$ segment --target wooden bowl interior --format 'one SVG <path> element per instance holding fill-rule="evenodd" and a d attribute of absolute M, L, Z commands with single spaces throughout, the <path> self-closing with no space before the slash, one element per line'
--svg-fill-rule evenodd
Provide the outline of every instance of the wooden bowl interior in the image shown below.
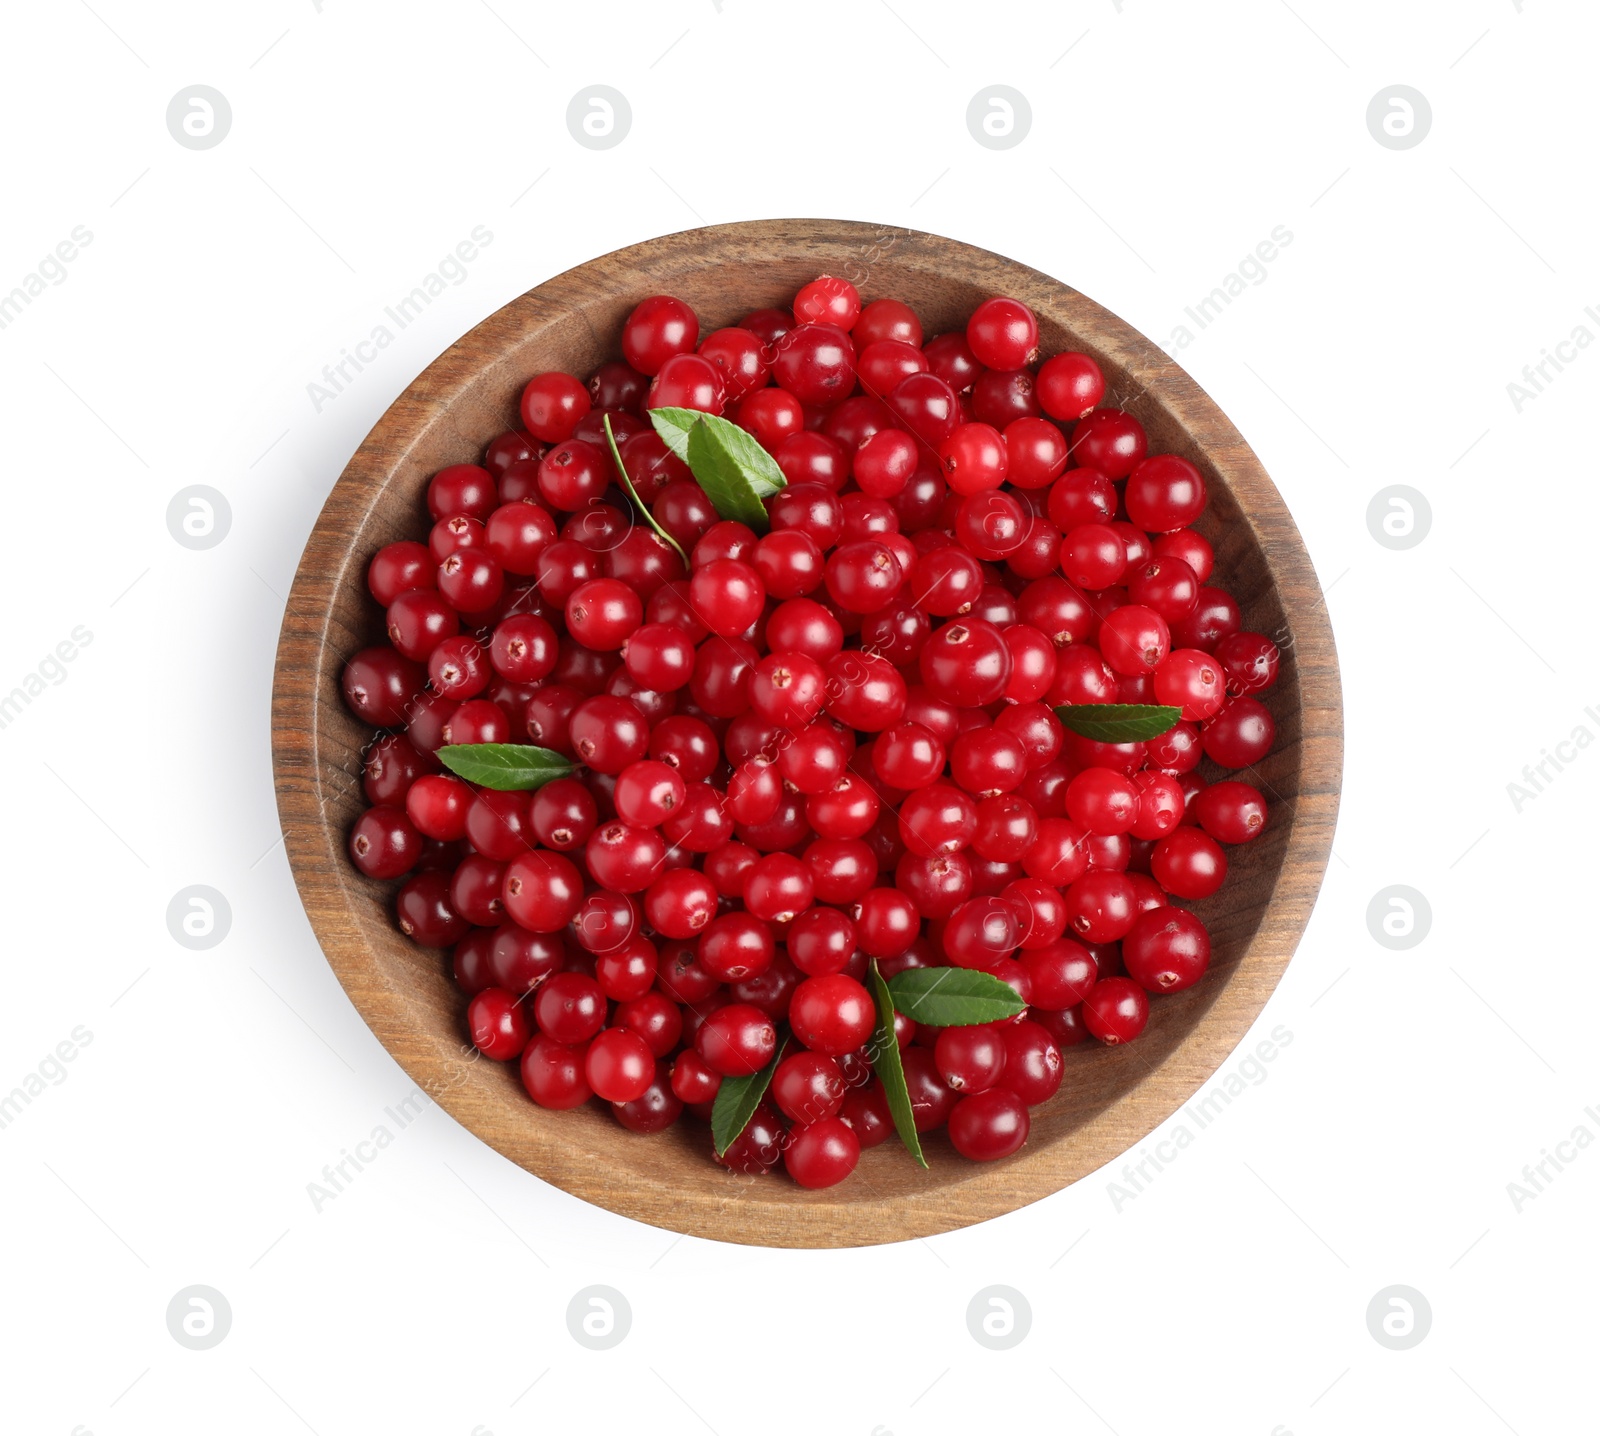
<path fill-rule="evenodd" d="M 1338 692 L 1332 645 L 1309 563 L 1278 496 L 1233 428 L 1178 367 L 1124 324 L 1060 283 L 996 256 L 934 237 L 819 221 L 724 226 L 638 245 L 556 277 L 491 316 L 438 360 L 396 401 L 342 475 L 308 544 L 285 621 L 275 700 L 274 745 L 284 826 L 298 883 L 318 938 L 363 1017 L 421 1087 L 503 1154 L 552 1183 L 632 1217 L 700 1235 L 775 1245 L 849 1245 L 900 1239 L 966 1224 L 1035 1200 L 1117 1156 L 1178 1107 L 1230 1052 L 1275 985 L 1305 921 L 1325 864 L 1338 780 Z M 706 1128 L 687 1119 L 662 1137 L 634 1136 L 594 1107 L 551 1114 L 528 1101 L 513 1066 L 474 1060 L 446 955 L 416 948 L 392 926 L 392 885 L 364 880 L 347 865 L 343 836 L 362 807 L 362 754 L 373 735 L 346 711 L 337 688 L 342 661 L 382 636 L 382 616 L 363 583 L 366 561 L 385 542 L 426 535 L 426 482 L 444 464 L 478 461 L 487 442 L 517 422 L 517 397 L 529 376 L 550 368 L 584 374 L 618 352 L 617 337 L 628 311 L 649 292 L 672 292 L 691 303 L 707 328 L 730 324 L 757 307 L 786 304 L 800 284 L 824 271 L 854 279 L 866 300 L 890 294 L 914 306 L 929 336 L 960 325 L 980 300 L 1003 291 L 1029 302 L 1039 316 L 1043 353 L 1074 347 L 1093 354 L 1107 374 L 1112 395 L 1147 427 L 1151 452 L 1179 452 L 1202 468 L 1212 495 L 1201 529 L 1217 548 L 1217 575 L 1242 604 L 1245 627 L 1280 639 L 1281 680 L 1266 700 L 1278 724 L 1277 746 L 1255 775 L 1271 803 L 1269 831 L 1249 846 L 1230 849 L 1231 876 L 1218 897 L 1195 906 L 1214 937 L 1213 968 L 1195 989 L 1155 1001 L 1147 1034 L 1126 1049 L 1087 1044 L 1066 1051 L 1066 1078 L 1058 1095 L 1034 1112 L 1030 1143 L 1015 1159 L 981 1167 L 958 1158 L 941 1133 L 927 1142 L 930 1171 L 920 1172 L 893 1140 L 865 1154 L 856 1176 L 836 1189 L 806 1193 L 787 1181 L 735 1178 L 709 1161 Z"/>

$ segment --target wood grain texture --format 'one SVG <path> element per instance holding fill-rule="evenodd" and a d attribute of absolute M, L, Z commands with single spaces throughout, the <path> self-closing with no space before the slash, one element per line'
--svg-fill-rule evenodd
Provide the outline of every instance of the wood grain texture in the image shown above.
<path fill-rule="evenodd" d="M 356 1008 L 410 1076 L 470 1131 L 544 1181 L 636 1220 L 708 1238 L 785 1247 L 850 1246 L 902 1240 L 957 1228 L 1039 1200 L 1119 1156 L 1180 1107 L 1232 1052 L 1275 988 L 1305 926 L 1329 856 L 1342 771 L 1341 702 L 1336 656 L 1319 586 L 1295 526 L 1270 480 L 1231 422 L 1174 362 L 1136 331 L 1063 283 L 997 255 L 930 234 L 841 221 L 782 220 L 720 226 L 666 236 L 600 258 L 547 281 L 488 318 L 436 360 L 387 411 L 339 478 L 309 538 L 288 603 L 277 658 L 273 705 L 273 752 L 280 813 L 292 870 L 317 938 Z M 634 1136 L 598 1109 L 551 1114 L 525 1098 L 514 1066 L 474 1060 L 445 954 L 417 948 L 396 931 L 388 905 L 395 885 L 364 880 L 347 861 L 344 837 L 361 806 L 361 751 L 372 735 L 343 708 L 338 683 L 342 662 L 382 634 L 381 613 L 365 591 L 365 563 L 384 542 L 426 535 L 426 480 L 444 464 L 477 461 L 487 441 L 514 424 L 522 384 L 547 368 L 583 373 L 615 354 L 622 319 L 642 296 L 669 291 L 691 303 L 708 328 L 733 322 L 754 308 L 787 302 L 799 285 L 823 272 L 850 278 L 868 299 L 892 294 L 916 308 L 930 335 L 961 325 L 980 300 L 1002 292 L 1028 303 L 1039 317 L 1043 352 L 1087 349 L 1105 370 L 1112 396 L 1146 425 L 1152 452 L 1179 452 L 1202 468 L 1212 492 L 1202 529 L 1217 547 L 1217 573 L 1241 602 L 1247 627 L 1277 637 L 1284 653 L 1279 684 L 1267 701 L 1278 723 L 1278 744 L 1258 773 L 1270 801 L 1269 832 L 1231 854 L 1232 875 L 1218 897 L 1197 906 L 1214 935 L 1213 969 L 1194 989 L 1155 1001 L 1147 1034 L 1126 1049 L 1087 1044 L 1068 1051 L 1062 1091 L 1034 1113 L 1031 1139 L 1018 1156 L 982 1166 L 957 1158 L 942 1133 L 927 1142 L 930 1170 L 922 1173 L 893 1141 L 865 1153 L 856 1176 L 835 1189 L 806 1193 L 782 1178 L 738 1178 L 711 1163 L 706 1128 L 687 1120 L 663 1137 Z"/>

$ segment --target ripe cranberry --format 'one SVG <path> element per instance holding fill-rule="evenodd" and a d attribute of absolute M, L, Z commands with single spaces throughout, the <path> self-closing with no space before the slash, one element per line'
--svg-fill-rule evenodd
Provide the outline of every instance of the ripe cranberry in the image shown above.
<path fill-rule="evenodd" d="M 1037 322 L 1031 310 L 1017 300 L 997 297 L 986 300 L 975 309 L 966 326 L 967 343 L 978 362 L 990 369 L 1011 370 L 1019 369 L 1032 361 L 1038 346 Z"/>
<path fill-rule="evenodd" d="M 600 891 L 590 893 L 582 903 L 572 925 L 574 936 L 587 951 L 596 954 L 606 953 L 619 948 L 634 936 L 639 926 L 639 908 L 628 896 L 616 892 Z"/>
<path fill-rule="evenodd" d="M 562 930 L 576 915 L 583 893 L 582 881 L 575 864 L 558 853 L 535 851 L 511 858 L 506 868 L 502 893 L 506 911 L 512 919 L 532 932 L 549 933 Z"/>
<path fill-rule="evenodd" d="M 1210 586 L 1201 586 L 1195 609 L 1175 627 L 1173 637 L 1178 646 L 1212 653 L 1225 639 L 1242 630 L 1242 616 L 1237 602 L 1223 590 Z"/>
<path fill-rule="evenodd" d="M 927 1133 L 945 1124 L 961 1097 L 959 1093 L 947 1085 L 937 1067 L 933 1051 L 926 1047 L 914 1046 L 902 1052 L 902 1064 L 907 1085 L 915 1128 L 920 1133 Z"/>
<path fill-rule="evenodd" d="M 798 916 L 790 926 L 786 939 L 787 953 L 793 964 L 806 976 L 826 976 L 843 970 L 856 948 L 856 934 L 854 925 L 846 914 L 830 907 L 814 906 Z"/>
<path fill-rule="evenodd" d="M 1265 635 L 1247 632 L 1236 632 L 1221 639 L 1213 649 L 1213 655 L 1223 669 L 1227 692 L 1232 695 L 1259 693 L 1271 688 L 1277 679 L 1280 658 L 1278 645 Z"/>
<path fill-rule="evenodd" d="M 363 721 L 379 727 L 399 726 L 407 722 L 409 706 L 422 689 L 426 675 L 420 663 L 387 647 L 373 647 L 358 651 L 346 664 L 341 674 L 341 688 L 348 706 Z"/>
<path fill-rule="evenodd" d="M 1154 673 L 1155 696 L 1159 702 L 1181 708 L 1184 720 L 1197 722 L 1214 717 L 1224 705 L 1225 699 L 1223 668 L 1212 655 L 1195 648 L 1179 648 L 1167 655 L 1156 667 Z M 1248 699 L 1239 701 L 1255 703 Z"/>
<path fill-rule="evenodd" d="M 684 1015 L 678 1004 L 660 992 L 653 991 L 618 1004 L 613 1015 L 614 1025 L 628 1027 L 642 1037 L 654 1057 L 665 1057 L 677 1047 L 684 1034 Z"/>
<path fill-rule="evenodd" d="M 1006 1045 L 999 1029 L 988 1024 L 946 1028 L 939 1033 L 934 1045 L 934 1058 L 941 1076 L 952 1089 L 965 1094 L 984 1092 L 999 1082 L 1006 1060 Z"/>
<path fill-rule="evenodd" d="M 965 1097 L 953 1108 L 947 1120 L 952 1147 L 970 1161 L 991 1161 L 1012 1155 L 1023 1146 L 1029 1133 L 1030 1119 L 1024 1099 L 1006 1088 L 996 1088 Z"/>
<path fill-rule="evenodd" d="M 801 324 L 828 323 L 847 331 L 851 330 L 861 312 L 860 297 L 854 285 L 847 280 L 825 275 L 802 286 L 796 295 L 793 307 L 794 316 Z"/>
<path fill-rule="evenodd" d="M 808 322 L 798 325 L 779 339 L 775 347 L 772 367 L 774 376 L 781 387 L 803 403 L 822 405 L 834 403 L 848 396 L 855 380 L 855 353 L 847 333 L 834 323 Z"/>
<path fill-rule="evenodd" d="M 978 824 L 977 806 L 969 795 L 948 784 L 939 782 L 917 790 L 903 800 L 898 817 L 898 831 L 902 841 L 909 850 L 919 855 L 958 851 L 970 842 Z"/>
<path fill-rule="evenodd" d="M 871 889 L 879 871 L 879 865 L 873 849 L 866 841 L 858 840 L 817 840 L 806 848 L 802 859 L 812 874 L 815 898 L 822 902 L 839 904 L 855 902 Z"/>
<path fill-rule="evenodd" d="M 420 752 L 406 735 L 384 735 L 369 748 L 363 771 L 363 791 L 370 804 L 404 807 L 411 784 L 437 764 Z"/>
<path fill-rule="evenodd" d="M 894 1129 L 886 1098 L 880 1085 L 874 1080 L 869 1085 L 853 1088 L 847 1092 L 838 1116 L 855 1131 L 862 1150 L 875 1146 L 888 1139 Z"/>
<path fill-rule="evenodd" d="M 398 877 L 411 870 L 422 855 L 423 838 L 405 811 L 399 808 L 373 807 L 361 814 L 352 828 L 348 846 L 352 861 L 366 876 L 383 879 Z"/>
<path fill-rule="evenodd" d="M 1143 428 L 1132 416 L 1117 408 L 1097 409 L 1074 425 L 1071 439 L 1072 460 L 1079 467 L 1096 470 L 1110 480 L 1125 479 L 1146 454 L 1147 442 Z"/>
<path fill-rule="evenodd" d="M 693 1048 L 678 1053 L 674 1059 L 671 1071 L 671 1087 L 674 1094 L 685 1103 L 713 1102 L 722 1081 L 721 1074 L 712 1071 Z"/>
<path fill-rule="evenodd" d="M 987 423 L 972 422 L 960 424 L 941 440 L 938 446 L 945 481 L 954 494 L 968 496 L 999 488 L 1007 476 L 1008 456 L 1002 436 L 996 428 Z"/>
<path fill-rule="evenodd" d="M 958 908 L 944 928 L 943 943 L 945 954 L 953 965 L 992 971 L 1018 948 L 1021 930 L 1020 920 L 1015 907 L 995 895 L 972 898 Z"/>
<path fill-rule="evenodd" d="M 777 1040 L 774 1024 L 766 1012 L 750 1004 L 731 1003 L 711 1013 L 700 1026 L 695 1036 L 695 1049 L 711 1070 L 725 1077 L 747 1076 L 761 1070 L 772 1060 Z"/>
<path fill-rule="evenodd" d="M 524 388 L 520 403 L 521 416 L 525 427 L 534 438 L 545 444 L 558 444 L 570 438 L 578 423 L 591 409 L 591 400 L 587 388 L 571 375 L 552 371 L 535 376 Z"/>
<path fill-rule="evenodd" d="M 1023 856 L 1022 865 L 1028 875 L 1061 887 L 1074 883 L 1087 871 L 1088 865 L 1084 830 L 1066 817 L 1041 818 L 1037 840 Z"/>
<path fill-rule="evenodd" d="M 679 869 L 666 872 L 652 882 L 646 891 L 643 905 L 646 918 L 656 931 L 667 937 L 685 939 L 698 935 L 717 913 L 717 890 L 704 875 L 691 869 Z"/>
<path fill-rule="evenodd" d="M 1122 941 L 1122 958 L 1129 976 L 1149 992 L 1173 992 L 1192 986 L 1205 974 L 1210 960 L 1211 946 L 1209 935 L 1201 920 L 1188 911 L 1168 906 L 1159 906 L 1142 913 Z"/>
<path fill-rule="evenodd" d="M 978 707 L 1000 700 L 1012 676 L 1013 658 L 998 628 L 982 619 L 959 619 L 934 632 L 919 656 L 919 672 L 925 685 L 933 695 L 961 707 Z"/>
<path fill-rule="evenodd" d="M 455 911 L 450 902 L 450 880 L 443 872 L 430 870 L 419 873 L 407 880 L 395 897 L 397 924 L 402 932 L 422 947 L 447 947 L 461 940 L 468 932 L 469 922 Z"/>
<path fill-rule="evenodd" d="M 804 412 L 799 399 L 785 389 L 765 388 L 752 391 L 744 397 L 734 415 L 735 422 L 752 434 L 769 453 L 775 451 L 787 437 L 804 431 Z"/>
<path fill-rule="evenodd" d="M 1041 1024 L 1027 1019 L 1000 1026 L 1007 1053 L 1005 1067 L 999 1086 L 1014 1093 L 1029 1106 L 1034 1106 L 1054 1095 L 1061 1083 L 1064 1067 L 1059 1048 L 1050 1034 Z"/>
<path fill-rule="evenodd" d="M 971 390 L 971 410 L 973 418 L 1002 430 L 1019 419 L 1041 417 L 1041 410 L 1034 393 L 1034 379 L 1031 371 L 1024 369 L 997 370 L 988 368 L 979 377 Z"/>
<path fill-rule="evenodd" d="M 934 373 L 920 373 L 907 376 L 887 395 L 886 404 L 918 439 L 936 449 L 953 433 L 962 421 L 961 404 L 956 392 L 949 382 Z"/>
<path fill-rule="evenodd" d="M 729 401 L 740 399 L 747 392 L 765 385 L 770 375 L 770 368 L 762 341 L 748 330 L 736 327 L 716 330 L 700 341 L 698 355 L 717 370 Z"/>
<path fill-rule="evenodd" d="M 1048 1011 L 1057 1011 L 1076 1006 L 1082 1002 L 1099 978 L 1099 969 L 1089 949 L 1076 941 L 1063 938 L 1032 952 L 1025 952 L 1021 959 L 1030 977 L 1030 998 L 1034 1007 Z"/>
<path fill-rule="evenodd" d="M 671 296 L 657 295 L 642 300 L 633 310 L 623 325 L 621 343 L 624 360 L 642 375 L 654 377 L 673 356 L 693 352 L 699 336 L 699 325 L 692 309 L 684 302 Z"/>
<path fill-rule="evenodd" d="M 578 972 L 561 972 L 548 977 L 533 996 L 533 1015 L 540 1032 L 553 1041 L 567 1045 L 576 1045 L 588 1042 L 604 1025 L 607 1008 L 604 992 L 594 979 Z"/>
<path fill-rule="evenodd" d="M 904 679 L 888 661 L 875 655 L 852 651 L 837 654 L 825 663 L 828 696 L 826 711 L 841 722 L 860 732 L 878 733 L 898 722 L 906 708 L 906 687 Z"/>
<path fill-rule="evenodd" d="M 486 519 L 497 503 L 498 496 L 493 475 L 485 468 L 470 464 L 455 464 L 438 471 L 430 481 L 427 493 L 428 510 L 436 521 L 463 513 L 480 521 Z"/>
<path fill-rule="evenodd" d="M 851 910 L 858 948 L 871 958 L 891 958 L 912 946 L 920 927 L 920 916 L 916 905 L 906 893 L 896 888 L 873 887 L 862 893 Z"/>
<path fill-rule="evenodd" d="M 1027 749 L 1018 737 L 994 728 L 980 728 L 964 733 L 953 745 L 950 758 L 951 775 L 962 789 L 975 796 L 987 797 L 1009 792 L 1019 786 L 1027 772 Z"/>
<path fill-rule="evenodd" d="M 510 1061 L 520 1056 L 528 1042 L 529 1034 L 527 1022 L 518 1000 L 500 988 L 486 988 L 472 998 L 468 1008 L 468 1026 L 473 1043 L 483 1055 L 499 1061 Z"/>
<path fill-rule="evenodd" d="M 1069 928 L 1076 937 L 1091 943 L 1115 942 L 1128 931 L 1137 916 L 1133 886 L 1123 871 L 1101 869 L 1088 872 L 1071 884 L 1065 895 Z"/>
<path fill-rule="evenodd" d="M 860 982 L 842 973 L 807 978 L 796 989 L 790 1002 L 789 1021 L 795 1036 L 805 1047 L 828 1056 L 838 1056 L 861 1047 L 871 1036 L 876 1024 L 876 1011 L 870 996 Z"/>
<path fill-rule="evenodd" d="M 759 1175 L 771 1170 L 784 1153 L 787 1137 L 776 1112 L 764 1103 L 757 1108 L 743 1131 L 716 1160 L 732 1171 L 746 1175 Z"/>
<path fill-rule="evenodd" d="M 434 587 L 436 562 L 426 545 L 411 541 L 389 543 L 378 551 L 369 563 L 367 577 L 369 590 L 380 605 L 386 607 L 403 592 Z"/>
<path fill-rule="evenodd" d="M 405 813 L 417 831 L 426 837 L 442 841 L 455 841 L 465 836 L 467 814 L 473 800 L 473 789 L 458 778 L 441 774 L 420 776 L 411 786 L 405 796 Z"/>
<path fill-rule="evenodd" d="M 1118 675 L 1135 675 L 1154 670 L 1168 656 L 1171 640 L 1168 625 L 1155 611 L 1140 605 L 1129 604 L 1118 608 L 1107 616 L 1101 625 L 1098 643 L 1106 664 Z"/>
<path fill-rule="evenodd" d="M 653 944 L 643 937 L 636 934 L 612 949 L 599 953 L 595 962 L 595 976 L 608 998 L 618 1002 L 627 1002 L 643 997 L 653 987 L 658 967 L 658 955 Z"/>
<path fill-rule="evenodd" d="M 860 1156 L 860 1142 L 853 1128 L 838 1117 L 826 1117 L 792 1130 L 784 1156 L 786 1170 L 799 1186 L 812 1189 L 826 1188 L 842 1181 L 854 1171 Z"/>
<path fill-rule="evenodd" d="M 1143 988 L 1128 977 L 1104 977 L 1082 1003 L 1083 1024 L 1091 1034 L 1107 1045 L 1114 1045 L 1132 1040 L 1141 1034 L 1148 1020 L 1149 1002 Z"/>
<path fill-rule="evenodd" d="M 1065 422 L 1078 420 L 1088 415 L 1103 399 L 1106 387 L 1102 371 L 1091 356 L 1077 352 L 1065 352 L 1051 357 L 1040 366 L 1036 382 L 1036 390 L 1041 407 L 1054 419 Z"/>
<path fill-rule="evenodd" d="M 665 1130 L 676 1122 L 685 1106 L 671 1089 L 669 1071 L 664 1062 L 658 1061 L 653 1064 L 651 1081 L 638 1097 L 627 1102 L 613 1103 L 611 1110 L 618 1122 L 632 1132 L 643 1134 L 654 1134 Z"/>
<path fill-rule="evenodd" d="M 523 1052 L 520 1067 L 522 1083 L 530 1098 L 541 1107 L 553 1110 L 568 1110 L 583 1105 L 593 1094 L 585 1075 L 584 1053 L 581 1048 L 557 1043 L 541 1033 L 534 1036 Z"/>
<path fill-rule="evenodd" d="M 1129 474 L 1124 493 L 1124 501 L 1130 522 L 1142 529 L 1156 533 L 1171 532 L 1193 523 L 1205 508 L 1207 494 L 1205 482 L 1195 465 L 1178 455 L 1162 454 L 1143 459 Z"/>
<path fill-rule="evenodd" d="M 830 435 L 815 431 L 804 430 L 788 434 L 778 442 L 772 453 L 790 488 L 806 485 L 837 493 L 850 476 L 850 459 L 844 445 Z M 773 528 L 786 527 L 778 524 L 774 517 Z M 771 501 L 775 506 L 782 492 Z"/>
<path fill-rule="evenodd" d="M 771 1097 L 782 1113 L 794 1122 L 804 1124 L 837 1115 L 844 1099 L 846 1088 L 843 1075 L 836 1060 L 820 1053 L 802 1050 L 791 1053 L 778 1063 L 771 1085 Z"/>
<path fill-rule="evenodd" d="M 713 920 L 700 935 L 697 948 L 698 961 L 703 969 L 723 982 L 736 983 L 758 976 L 771 966 L 776 951 L 771 927 L 766 921 L 748 913 L 728 913 Z"/>
<path fill-rule="evenodd" d="M 667 408 L 680 408 L 720 415 L 724 406 L 726 392 L 722 370 L 708 359 L 698 354 L 676 354 L 666 360 L 653 380 L 645 404 L 646 409 Z"/>
<path fill-rule="evenodd" d="M 1248 767 L 1261 761 L 1271 749 L 1275 734 L 1275 725 L 1270 713 L 1258 700 L 1250 697 L 1239 697 L 1229 700 L 1202 730 L 1202 744 L 1206 755 L 1223 768 L 1236 769 Z"/>
<path fill-rule="evenodd" d="M 1220 888 L 1226 876 L 1228 861 L 1217 841 L 1197 826 L 1180 826 L 1157 844 L 1151 856 L 1151 874 L 1164 890 L 1181 899 L 1199 900 L 1210 896 Z"/>
<path fill-rule="evenodd" d="M 655 1074 L 654 1056 L 642 1037 L 625 1027 L 613 1027 L 598 1034 L 588 1046 L 584 1065 L 586 1081 L 595 1094 L 604 1100 L 615 1103 L 628 1103 L 640 1098 L 650 1086 Z"/>
<path fill-rule="evenodd" d="M 1220 842 L 1234 844 L 1251 841 L 1265 829 L 1267 815 L 1265 802 L 1257 788 L 1243 782 L 1224 781 L 1209 785 L 1194 798 L 1192 809 L 1193 817 L 1208 835 Z"/>

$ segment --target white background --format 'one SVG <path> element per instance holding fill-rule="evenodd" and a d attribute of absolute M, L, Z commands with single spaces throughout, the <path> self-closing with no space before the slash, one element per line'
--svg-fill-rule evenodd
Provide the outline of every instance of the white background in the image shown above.
<path fill-rule="evenodd" d="M 0 1134 L 5 1252 L 0 1427 L 34 1433 L 651 1431 L 941 1433 L 1030 1418 L 1072 1433 L 1590 1430 L 1600 1152 L 1589 1147 L 1518 1211 L 1506 1187 L 1600 1105 L 1591 826 L 1600 754 L 1588 748 L 1518 813 L 1506 785 L 1600 706 L 1593 634 L 1595 471 L 1588 445 L 1600 354 L 1587 349 L 1518 413 L 1506 387 L 1599 304 L 1592 104 L 1598 17 L 1576 1 L 1093 1 L 999 6 L 686 0 L 602 6 L 285 0 L 236 6 L 101 0 L 8 10 L 1 105 L 7 141 L 0 294 L 81 224 L 94 239 L 0 334 L 8 518 L 0 693 L 20 683 L 79 624 L 93 639 L 1 733 L 8 987 L 0 1011 L 0 1093 L 82 1025 L 93 1039 Z M 1249 1091 L 1119 1212 L 1102 1173 L 1027 1210 L 936 1240 L 847 1252 L 780 1252 L 674 1238 L 547 1189 L 431 1109 L 318 1213 L 306 1188 L 411 1088 L 347 1002 L 311 936 L 279 843 L 268 753 L 268 693 L 283 598 L 321 501 L 362 434 L 440 348 L 525 288 L 604 250 L 700 223 L 796 214 L 910 224 L 990 247 L 1065 279 L 1160 340 L 1278 224 L 1293 242 L 1179 357 L 1254 444 L 1291 506 L 1328 593 L 1346 687 L 1347 765 L 1335 859 L 1302 947 L 1250 1041 L 1282 1023 L 1294 1040 Z M 319 414 L 306 388 L 478 224 L 494 235 L 465 278 Z M 223 944 L 195 953 L 168 936 L 167 902 L 191 883 L 225 893 L 233 924 Z M 568 100 L 598 82 L 629 98 L 633 129 L 615 149 L 586 150 L 566 130 Z M 567 1333 L 568 1300 L 596 1283 L 626 1294 L 632 1331 L 611 1351 L 587 1351 Z M 215 149 L 184 149 L 165 127 L 168 100 L 198 82 L 228 97 L 233 127 Z M 233 520 L 221 545 L 191 552 L 168 535 L 167 502 L 192 483 L 222 490 Z M 975 93 L 999 82 L 1029 98 L 1032 132 L 1005 152 L 975 143 L 964 118 Z M 968 1335 L 967 1302 L 994 1283 L 1023 1292 L 1033 1313 L 1026 1340 L 997 1353 Z M 168 1335 L 167 1302 L 193 1283 L 224 1293 L 233 1323 L 220 1345 L 194 1352 Z M 1395 552 L 1368 532 L 1368 501 L 1395 482 L 1421 490 L 1433 510 L 1426 540 Z M 1379 145 L 1364 118 L 1375 93 L 1400 82 L 1428 97 L 1432 130 L 1410 150 Z M 1421 1291 L 1433 1312 L 1426 1340 L 1394 1352 L 1368 1334 L 1368 1301 L 1395 1283 Z M 1367 903 L 1392 883 L 1426 895 L 1432 930 L 1406 952 L 1372 939 Z"/>

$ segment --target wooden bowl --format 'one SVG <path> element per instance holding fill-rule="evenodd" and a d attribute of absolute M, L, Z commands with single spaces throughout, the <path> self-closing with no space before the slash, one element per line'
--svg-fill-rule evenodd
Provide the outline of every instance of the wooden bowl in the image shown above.
<path fill-rule="evenodd" d="M 591 261 L 543 283 L 490 316 L 435 361 L 390 407 L 340 476 L 308 540 L 288 603 L 275 667 L 273 749 L 280 817 L 301 899 L 324 951 L 358 1011 L 417 1084 L 486 1143 L 547 1182 L 628 1217 L 700 1237 L 784 1247 L 849 1246 L 896 1241 L 959 1228 L 1041 1199 L 1119 1156 L 1180 1107 L 1234 1050 L 1278 982 L 1306 923 L 1330 852 L 1341 769 L 1341 698 L 1334 646 L 1318 583 L 1296 528 L 1275 488 L 1233 425 L 1172 359 L 1128 325 L 1057 280 L 989 252 L 929 234 L 840 221 L 784 220 L 714 226 L 655 239 Z M 395 929 L 390 902 L 395 885 L 363 879 L 346 858 L 346 832 L 364 804 L 359 773 L 371 732 L 344 709 L 338 682 L 344 659 L 382 636 L 382 617 L 363 581 L 368 558 L 387 541 L 426 536 L 425 484 L 445 464 L 478 461 L 486 442 L 518 422 L 518 395 L 529 376 L 553 368 L 582 375 L 617 353 L 621 322 L 643 296 L 666 291 L 688 300 L 708 328 L 729 324 L 758 307 L 787 304 L 801 283 L 825 272 L 852 279 L 867 300 L 889 294 L 913 305 L 930 335 L 960 326 L 983 298 L 1002 293 L 1027 302 L 1038 316 L 1043 351 L 1086 349 L 1104 369 L 1111 394 L 1147 427 L 1151 452 L 1176 451 L 1201 467 L 1212 495 L 1201 527 L 1216 546 L 1218 576 L 1242 603 L 1246 628 L 1274 636 L 1282 647 L 1281 679 L 1267 700 L 1279 727 L 1276 748 L 1258 772 L 1270 802 L 1270 829 L 1256 842 L 1229 850 L 1232 872 L 1220 894 L 1198 907 L 1214 938 L 1213 967 L 1196 988 L 1154 1001 L 1147 1033 L 1126 1049 L 1087 1044 L 1068 1050 L 1062 1090 L 1032 1114 L 1032 1137 L 1015 1158 L 975 1165 L 956 1156 L 942 1133 L 929 1140 L 926 1173 L 892 1140 L 864 1154 L 856 1175 L 836 1188 L 808 1193 L 783 1177 L 738 1178 L 711 1162 L 706 1127 L 687 1118 L 659 1137 L 633 1135 L 598 1108 L 545 1112 L 525 1097 L 515 1065 L 475 1060 L 445 953 L 417 948 Z"/>

